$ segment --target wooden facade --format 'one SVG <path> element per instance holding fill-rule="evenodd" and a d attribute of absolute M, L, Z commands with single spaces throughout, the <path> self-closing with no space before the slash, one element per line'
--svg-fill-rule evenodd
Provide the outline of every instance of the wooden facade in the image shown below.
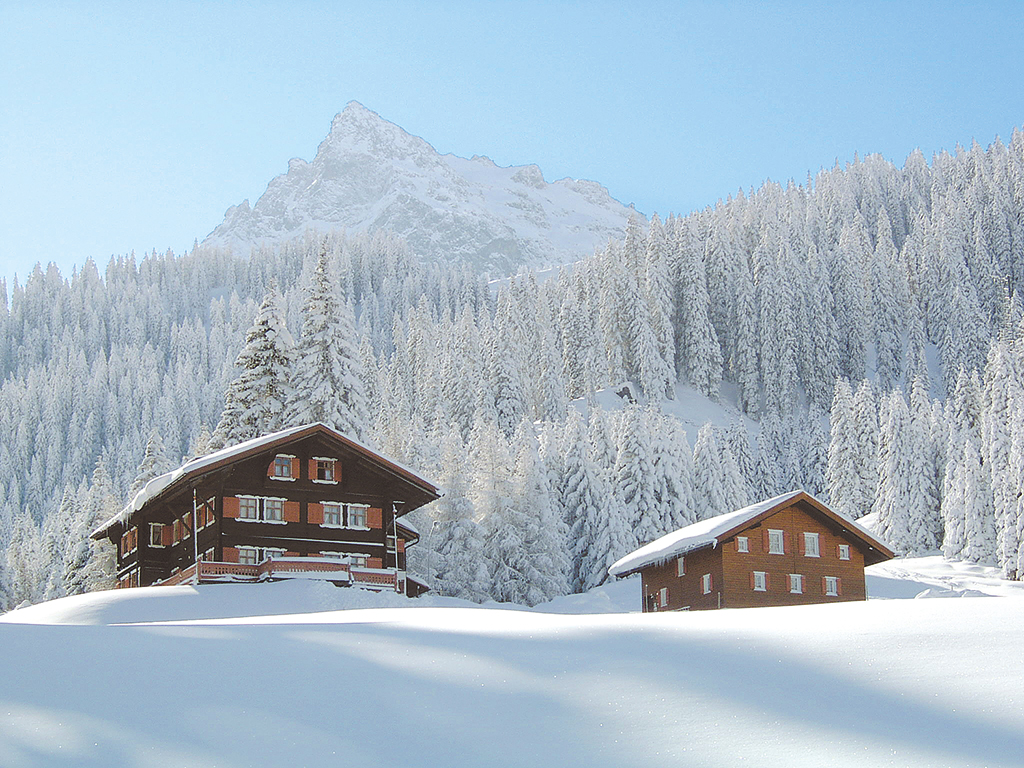
<path fill-rule="evenodd" d="M 811 495 L 800 491 L 682 529 L 630 554 L 611 567 L 612 574 L 621 577 L 641 573 L 644 611 L 689 610 L 793 605 L 866 599 L 864 567 L 894 557 L 887 547 L 851 521 L 836 514 Z"/>
<path fill-rule="evenodd" d="M 189 462 L 178 470 L 150 481 L 127 508 L 95 531 L 92 538 L 109 538 L 117 548 L 118 585 L 123 587 L 207 581 L 255 581 L 284 578 L 320 578 L 336 582 L 419 595 L 426 587 L 406 573 L 406 549 L 418 540 L 417 532 L 400 517 L 440 496 L 436 486 L 320 423 L 278 432 Z"/>

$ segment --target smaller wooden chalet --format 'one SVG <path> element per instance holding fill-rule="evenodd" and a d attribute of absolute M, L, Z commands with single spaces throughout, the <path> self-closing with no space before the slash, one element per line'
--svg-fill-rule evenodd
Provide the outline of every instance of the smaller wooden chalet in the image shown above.
<path fill-rule="evenodd" d="M 439 488 L 403 467 L 323 424 L 310 424 L 259 437 L 188 462 L 180 468 L 149 481 L 126 508 L 91 533 L 94 539 L 108 538 L 117 548 L 118 587 L 187 583 L 310 578 L 417 595 L 427 587 L 406 573 L 406 549 L 418 540 L 417 531 L 400 517 L 440 497 Z"/>
<path fill-rule="evenodd" d="M 893 558 L 893 552 L 853 521 L 830 510 L 826 505 L 804 491 L 796 491 L 679 529 L 640 548 L 613 564 L 608 573 L 619 578 L 641 573 L 644 611 L 694 610 L 791 605 L 866 599 L 864 567 Z"/>

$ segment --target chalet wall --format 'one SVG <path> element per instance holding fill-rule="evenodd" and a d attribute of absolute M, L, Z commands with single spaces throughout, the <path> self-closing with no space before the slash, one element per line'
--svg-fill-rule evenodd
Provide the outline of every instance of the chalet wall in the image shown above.
<path fill-rule="evenodd" d="M 720 552 L 716 549 L 708 548 L 684 555 L 685 573 L 681 578 L 678 574 L 678 562 L 676 558 L 664 564 L 642 570 L 642 592 L 645 601 L 644 610 L 701 610 L 718 608 L 723 576 Z M 709 573 L 712 578 L 712 588 L 710 594 L 704 594 L 702 588 L 702 577 Z M 667 589 L 668 604 L 664 607 L 657 605 L 659 590 Z"/>
<path fill-rule="evenodd" d="M 210 472 L 197 484 L 196 497 L 200 503 L 213 498 L 214 519 L 204 526 L 201 519 L 198 534 L 198 556 L 212 549 L 212 559 L 221 560 L 242 546 L 281 549 L 293 556 L 319 555 L 325 551 L 366 555 L 369 567 L 406 568 L 405 542 L 386 536 L 393 528 L 393 504 L 408 500 L 413 508 L 430 499 L 375 465 L 368 457 L 355 453 L 322 434 L 314 434 L 283 446 L 278 446 Z M 141 584 L 157 582 L 193 564 L 197 544 L 192 529 L 193 489 L 185 488 L 153 501 L 131 519 L 131 524 L 138 527 L 138 549 L 118 558 L 119 574 L 141 566 Z M 322 502 L 368 505 L 367 528 L 342 528 L 323 525 Z M 252 521 L 238 518 L 238 496 L 284 498 L 283 521 Z M 164 546 L 150 546 L 148 523 L 152 521 L 174 526 L 177 519 L 178 541 Z M 316 477 L 316 458 L 335 458 L 335 483 Z M 293 478 L 283 479 L 274 476 L 274 459 L 280 454 L 288 457 Z"/>
<path fill-rule="evenodd" d="M 749 553 L 738 552 L 735 537 L 719 545 L 722 554 L 725 577 L 723 592 L 723 607 L 748 607 L 770 605 L 790 605 L 866 599 L 863 553 L 837 530 L 829 526 L 817 516 L 810 515 L 797 505 L 778 512 L 739 534 L 747 537 Z M 764 531 L 768 528 L 785 530 L 787 540 L 785 554 L 768 554 L 765 545 Z M 819 534 L 819 557 L 809 557 L 801 553 L 801 539 L 804 532 Z M 823 583 L 825 575 L 840 578 L 840 596 L 826 596 Z M 755 591 L 751 585 L 751 575 L 755 570 L 767 573 L 767 589 L 763 592 Z M 789 574 L 804 575 L 804 594 L 790 593 Z M 837 549 L 839 544 L 850 544 L 850 561 L 839 560 Z"/>

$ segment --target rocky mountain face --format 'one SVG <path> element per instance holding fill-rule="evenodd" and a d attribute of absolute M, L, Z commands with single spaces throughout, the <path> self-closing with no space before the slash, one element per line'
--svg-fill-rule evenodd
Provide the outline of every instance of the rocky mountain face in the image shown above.
<path fill-rule="evenodd" d="M 291 159 L 288 172 L 273 179 L 253 207 L 247 200 L 227 210 L 224 221 L 205 239 L 203 244 L 245 249 L 258 244 L 279 242 L 303 234 L 307 229 L 390 230 L 406 238 L 414 254 L 424 259 L 468 263 L 477 269 L 506 274 L 523 265 L 535 267 L 564 263 L 586 256 L 613 238 L 620 238 L 630 216 L 641 216 L 612 198 L 605 187 L 595 182 L 566 178 L 548 184 L 537 165 L 501 168 L 485 157 L 464 158 L 440 154 L 428 143 L 353 101 L 333 121 L 330 133 L 320 145 L 313 162 Z"/>

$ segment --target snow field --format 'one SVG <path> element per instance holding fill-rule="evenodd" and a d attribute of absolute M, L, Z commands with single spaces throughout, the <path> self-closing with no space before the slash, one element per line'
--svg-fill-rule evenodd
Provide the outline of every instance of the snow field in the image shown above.
<path fill-rule="evenodd" d="M 494 610 L 436 598 L 415 601 L 304 582 L 124 590 L 59 600 L 13 612 L 0 619 L 0 765 L 149 766 L 369 765 L 462 766 L 864 766 L 1020 766 L 1024 755 L 1024 709 L 1019 705 L 1024 656 L 1019 651 L 1024 612 L 1016 599 L 902 600 L 699 613 L 567 615 L 577 609 L 621 611 L 638 599 L 636 580 L 628 580 L 531 610 Z M 978 585 L 999 590 L 992 573 L 929 559 L 888 563 L 889 571 L 871 577 L 878 589 L 903 581 L 911 589 L 979 592 Z"/>

